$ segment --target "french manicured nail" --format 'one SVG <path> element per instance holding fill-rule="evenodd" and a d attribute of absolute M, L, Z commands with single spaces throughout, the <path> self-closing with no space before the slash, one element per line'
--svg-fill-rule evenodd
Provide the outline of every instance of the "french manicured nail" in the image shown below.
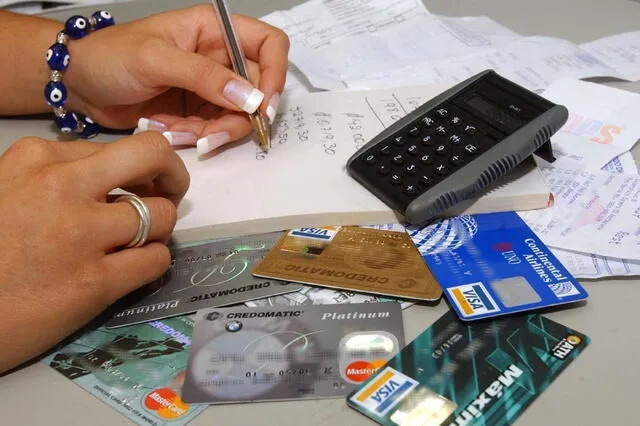
<path fill-rule="evenodd" d="M 132 134 L 134 134 L 134 135 L 143 131 L 143 130 L 138 127 L 136 127 L 133 132 Z"/>
<path fill-rule="evenodd" d="M 226 143 L 230 140 L 230 136 L 228 132 L 218 132 L 199 139 L 198 138 L 196 146 L 198 155 L 202 155 L 212 151 L 217 148 Z"/>
<path fill-rule="evenodd" d="M 223 90 L 223 96 L 228 100 L 246 112 L 250 114 L 256 111 L 264 98 L 264 94 L 259 90 L 244 81 L 236 80 L 230 80 L 225 86 Z"/>
<path fill-rule="evenodd" d="M 174 146 L 183 145 L 195 145 L 197 138 L 195 134 L 189 132 L 167 131 L 161 134 L 166 138 L 170 145 Z"/>
<path fill-rule="evenodd" d="M 138 120 L 138 127 L 143 131 L 156 131 L 163 132 L 167 130 L 167 126 L 163 123 L 143 117 Z"/>
<path fill-rule="evenodd" d="M 273 124 L 274 121 L 277 113 L 280 100 L 280 95 L 276 91 L 271 97 L 267 106 L 266 110 L 266 114 L 269 119 L 270 124 Z"/>

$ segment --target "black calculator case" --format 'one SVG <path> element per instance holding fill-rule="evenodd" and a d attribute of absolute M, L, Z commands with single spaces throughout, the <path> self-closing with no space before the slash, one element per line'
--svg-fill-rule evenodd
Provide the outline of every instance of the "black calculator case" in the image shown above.
<path fill-rule="evenodd" d="M 489 185 L 513 169 L 536 151 L 546 149 L 546 159 L 553 161 L 550 149 L 550 138 L 568 119 L 568 111 L 564 106 L 555 104 L 528 90 L 500 76 L 492 70 L 486 70 L 460 83 L 428 101 L 384 130 L 361 148 L 348 160 L 347 169 L 351 176 L 358 181 L 393 209 L 402 213 L 409 223 L 421 225 L 458 203 L 478 194 Z M 510 118 L 496 118 L 495 123 L 487 116 L 478 115 L 473 109 L 468 111 L 489 132 L 493 132 L 494 144 L 485 151 L 468 161 L 465 165 L 414 197 L 403 198 L 392 192 L 364 163 L 366 157 L 384 143 L 405 130 L 411 124 L 431 113 L 446 102 L 451 104 L 460 103 L 464 100 L 482 106 L 481 100 L 472 99 L 476 91 L 490 88 L 494 103 L 502 101 L 499 97 L 504 95 L 505 102 L 517 99 L 523 110 L 524 118 L 516 123 L 509 122 Z"/>

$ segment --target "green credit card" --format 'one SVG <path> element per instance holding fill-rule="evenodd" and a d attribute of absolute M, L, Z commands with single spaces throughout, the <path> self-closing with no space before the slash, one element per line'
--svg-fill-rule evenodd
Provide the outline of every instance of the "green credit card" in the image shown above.
<path fill-rule="evenodd" d="M 588 337 L 537 314 L 517 316 L 469 323 L 460 321 L 453 311 L 449 311 L 347 397 L 348 405 L 379 423 L 388 426 L 492 426 L 511 425 L 535 399 L 589 343 Z"/>

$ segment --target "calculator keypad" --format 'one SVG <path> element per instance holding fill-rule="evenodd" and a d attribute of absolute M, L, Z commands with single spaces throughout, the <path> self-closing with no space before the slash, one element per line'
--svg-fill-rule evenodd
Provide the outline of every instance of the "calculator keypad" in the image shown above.
<path fill-rule="evenodd" d="M 422 115 L 417 119 L 407 124 L 386 140 L 382 141 L 362 154 L 358 164 L 354 164 L 364 178 L 370 181 L 371 185 L 383 191 L 403 211 L 411 201 L 452 174 L 458 172 L 476 157 L 489 149 L 503 139 L 504 135 L 496 132 L 453 104 L 445 103 Z"/>

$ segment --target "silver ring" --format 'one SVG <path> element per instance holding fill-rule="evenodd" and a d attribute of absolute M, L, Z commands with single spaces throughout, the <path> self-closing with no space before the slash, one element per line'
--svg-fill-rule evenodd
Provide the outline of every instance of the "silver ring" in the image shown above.
<path fill-rule="evenodd" d="M 139 216 L 140 221 L 136 235 L 133 238 L 125 247 L 126 248 L 139 247 L 145 244 L 150 232 L 151 224 L 151 218 L 150 211 L 141 198 L 133 194 L 126 194 L 128 195 L 123 195 L 114 200 L 117 202 L 127 202 L 134 207 Z"/>

